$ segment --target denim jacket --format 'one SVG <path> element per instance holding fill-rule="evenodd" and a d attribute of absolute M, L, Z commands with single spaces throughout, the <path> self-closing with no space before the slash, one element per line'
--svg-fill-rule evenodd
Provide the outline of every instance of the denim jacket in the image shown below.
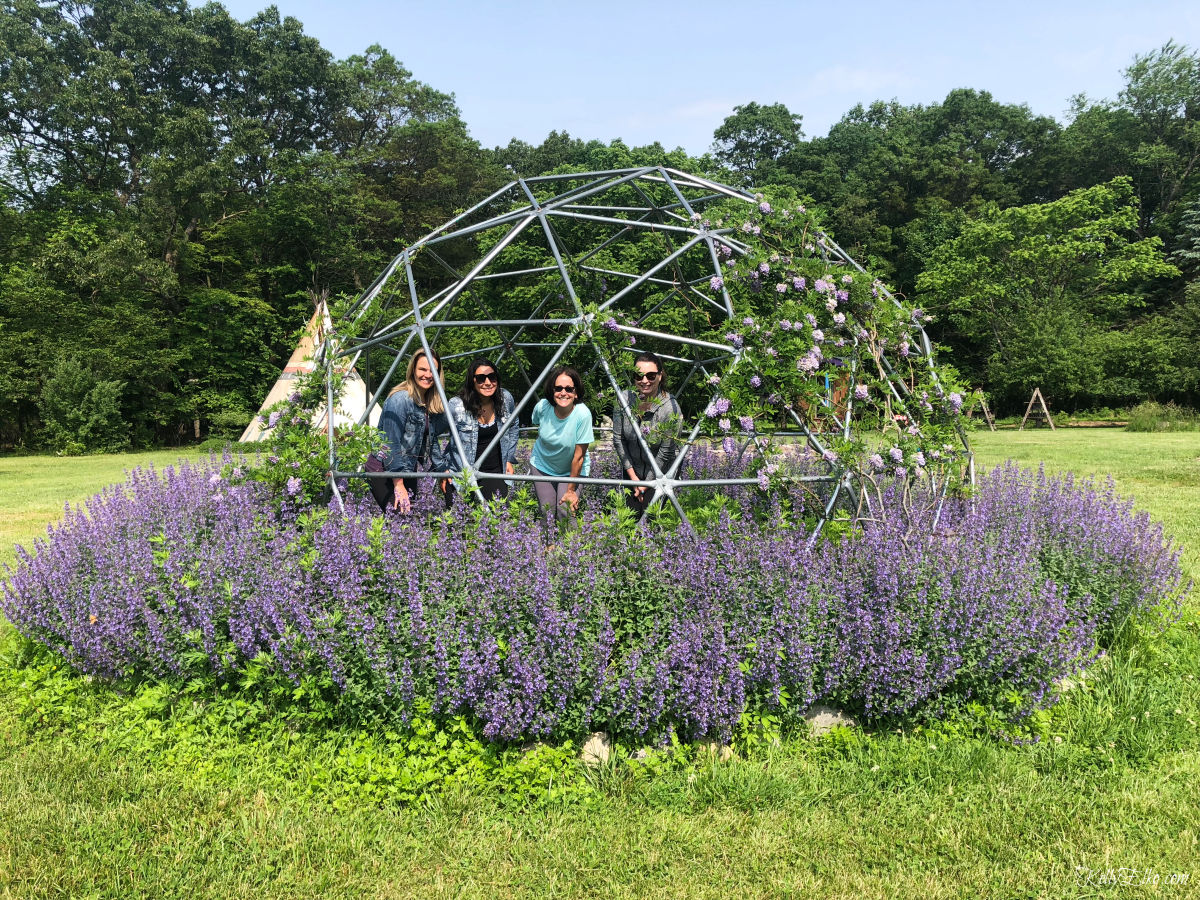
<path fill-rule="evenodd" d="M 429 414 L 425 408 L 417 405 L 406 390 L 401 389 L 390 395 L 385 402 L 378 425 L 383 431 L 389 451 L 384 460 L 387 471 L 403 472 L 416 471 L 421 464 L 428 465 L 433 471 L 444 471 L 448 466 L 438 438 L 449 429 L 445 413 Z"/>
<path fill-rule="evenodd" d="M 449 414 L 453 421 L 461 440 L 470 465 L 473 467 L 479 453 L 487 449 L 478 445 L 479 422 L 466 408 L 460 397 L 452 397 L 450 401 Z M 519 433 L 519 422 L 513 422 L 512 427 L 501 437 L 500 450 L 502 471 L 508 463 L 515 463 Z M 501 389 L 501 401 L 496 424 L 500 427 L 514 415 L 514 401 L 512 395 L 505 389 Z M 453 471 L 461 471 L 464 467 L 458 456 L 457 449 L 451 436 L 446 444 L 445 457 L 448 461 L 448 468 Z"/>

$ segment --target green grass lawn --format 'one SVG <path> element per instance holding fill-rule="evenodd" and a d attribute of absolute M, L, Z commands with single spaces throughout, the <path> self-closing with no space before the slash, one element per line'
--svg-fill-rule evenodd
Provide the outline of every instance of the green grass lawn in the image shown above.
<path fill-rule="evenodd" d="M 863 736 L 847 733 L 818 743 L 797 739 L 754 756 L 641 778 L 601 771 L 590 800 L 510 806 L 494 797 L 452 793 L 419 808 L 402 809 L 323 795 L 315 778 L 349 750 L 284 728 L 241 729 L 201 718 L 183 724 L 156 714 L 141 694 L 124 697 L 78 678 L 49 673 L 0 677 L 0 898 L 19 897 L 652 897 L 1184 897 L 1200 895 L 1200 625 L 1193 603 L 1183 622 L 1157 637 L 1135 634 L 1052 712 L 1053 739 L 1026 747 L 956 726 Z M 1200 493 L 1200 435 L 1141 436 L 1107 431 L 980 434 L 976 446 L 984 469 L 1006 458 L 1084 473 L 1113 473 L 1118 486 L 1189 544 L 1187 562 L 1196 574 Z M 0 488 L 4 490 L 3 548 L 38 534 L 66 500 L 77 499 L 141 461 L 129 456 L 78 460 L 0 460 Z"/>
<path fill-rule="evenodd" d="M 31 456 L 0 456 L 0 542 L 0 567 L 15 561 L 14 544 L 31 546 L 34 539 L 44 535 L 47 524 L 61 516 L 65 504 L 77 504 L 87 499 L 105 485 L 122 480 L 126 471 L 141 466 L 153 465 L 160 468 L 183 458 L 198 459 L 202 454 L 186 450 L 165 450 L 151 452 L 75 457 Z"/>
<path fill-rule="evenodd" d="M 1088 429 L 979 432 L 971 436 L 980 474 L 1011 458 L 1023 467 L 1035 468 L 1043 462 L 1049 472 L 1070 471 L 1102 481 L 1111 475 L 1120 494 L 1134 499 L 1137 507 L 1149 511 L 1185 547 L 1184 562 L 1193 576 L 1200 582 L 1200 432 L 1181 432 L 1158 434 L 1132 433 L 1121 429 Z"/>

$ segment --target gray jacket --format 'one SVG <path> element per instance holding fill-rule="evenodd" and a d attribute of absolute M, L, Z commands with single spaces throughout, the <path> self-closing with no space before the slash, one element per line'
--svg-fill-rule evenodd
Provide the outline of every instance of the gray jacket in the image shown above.
<path fill-rule="evenodd" d="M 625 398 L 634 418 L 627 417 L 619 401 L 615 406 L 613 414 L 613 446 L 620 462 L 622 474 L 631 467 L 641 480 L 653 476 L 653 467 L 636 435 L 640 429 L 658 467 L 665 472 L 672 464 L 677 452 L 677 439 L 682 423 L 680 407 L 673 396 L 665 392 L 660 394 L 648 417 L 640 422 L 637 417 L 638 394 L 634 391 L 625 391 Z"/>

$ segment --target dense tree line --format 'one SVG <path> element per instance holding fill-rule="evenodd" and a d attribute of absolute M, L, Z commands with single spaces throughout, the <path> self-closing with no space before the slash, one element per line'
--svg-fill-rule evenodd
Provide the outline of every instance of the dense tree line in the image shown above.
<path fill-rule="evenodd" d="M 205 433 L 235 433 L 261 401 L 316 293 L 350 294 L 367 285 L 396 250 L 511 178 L 566 168 L 600 169 L 659 162 L 748 184 L 780 186 L 812 200 L 840 243 L 938 316 L 938 336 L 964 374 L 1010 408 L 1037 383 L 1062 407 L 1124 404 L 1146 397 L 1196 404 L 1200 391 L 1200 58 L 1174 43 L 1135 60 L 1115 101 L 1076 98 L 1067 125 L 997 101 L 984 91 L 957 90 L 929 107 L 883 102 L 854 108 L 823 137 L 805 139 L 801 117 L 780 104 L 741 105 L 716 130 L 711 156 L 579 139 L 554 131 L 537 147 L 517 140 L 490 150 L 473 141 L 452 97 L 424 84 L 379 45 L 340 61 L 273 7 L 242 23 L 215 3 L 193 8 L 182 0 L 2 0 L 0 21 L 0 444 L 108 448 L 179 441 L 199 418 Z"/>

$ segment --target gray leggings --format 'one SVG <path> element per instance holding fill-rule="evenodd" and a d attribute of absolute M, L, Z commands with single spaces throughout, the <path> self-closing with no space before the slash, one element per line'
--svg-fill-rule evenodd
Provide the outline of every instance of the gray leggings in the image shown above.
<path fill-rule="evenodd" d="M 566 523 L 573 527 L 576 521 L 575 513 L 568 504 L 561 502 L 567 490 L 573 485 L 569 482 L 543 482 L 539 481 L 534 483 L 535 494 L 540 508 L 545 516 L 548 509 L 553 508 L 556 521 L 561 524 Z M 536 468 L 531 465 L 531 471 L 538 475 L 548 475 Z"/>

